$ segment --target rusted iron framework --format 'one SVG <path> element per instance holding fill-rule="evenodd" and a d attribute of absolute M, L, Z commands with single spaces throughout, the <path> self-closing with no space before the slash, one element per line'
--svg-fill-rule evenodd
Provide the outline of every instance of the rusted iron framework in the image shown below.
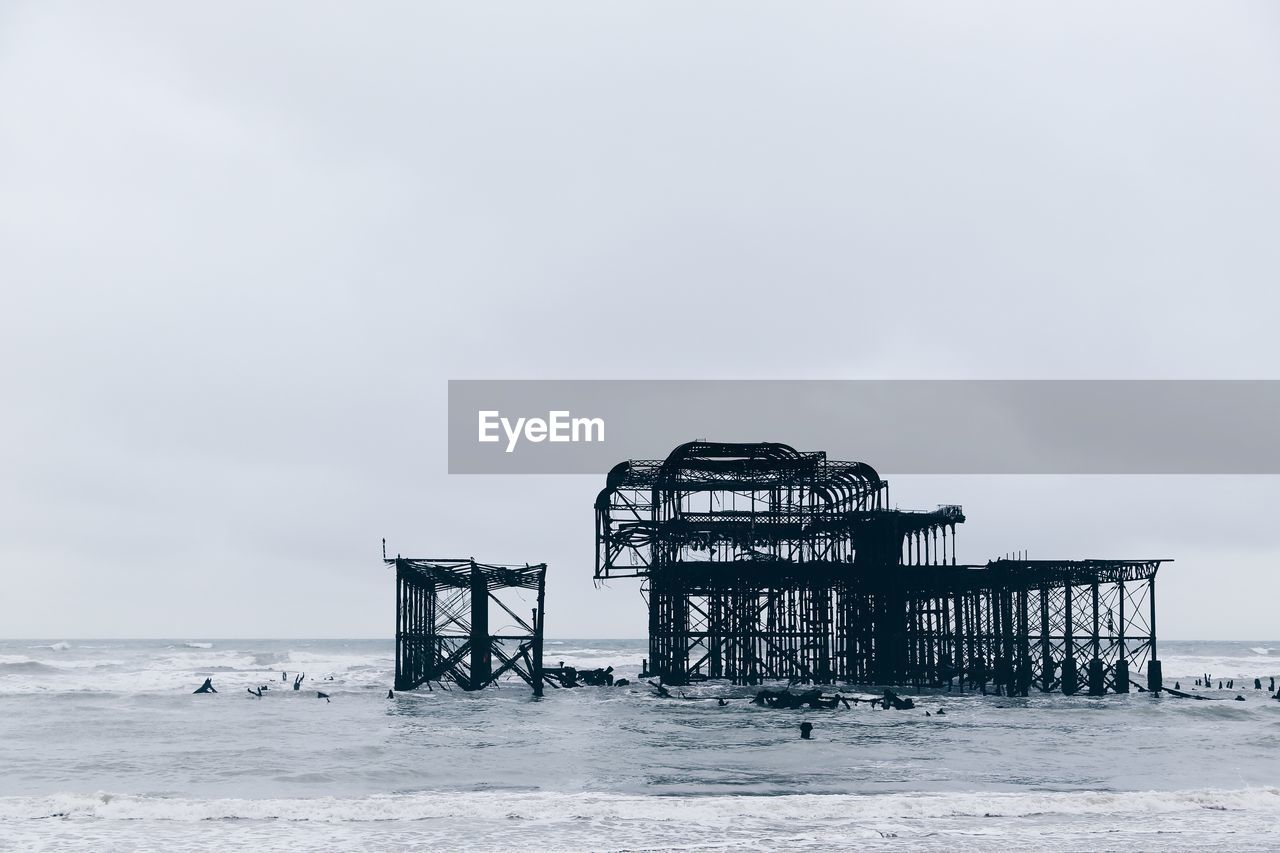
<path fill-rule="evenodd" d="M 546 564 L 516 566 L 481 564 L 472 559 L 411 559 L 398 557 L 383 560 L 396 571 L 396 652 L 395 689 L 408 690 L 432 682 L 451 681 L 465 690 L 478 690 L 508 675 L 518 676 L 533 688 L 535 695 L 543 695 L 543 635 Z M 536 593 L 536 605 L 529 620 L 517 614 L 508 598 L 511 590 L 528 590 Z M 490 633 L 491 608 L 507 624 L 500 633 Z"/>
<path fill-rule="evenodd" d="M 674 685 L 710 677 L 754 684 L 766 679 L 970 688 L 1026 695 L 1029 689 L 1128 693 L 1131 672 L 1146 668 L 1150 690 L 1161 686 L 1155 631 L 1155 577 L 1162 560 L 994 560 L 984 565 L 958 564 L 955 548 L 956 527 L 966 520 L 961 507 L 947 504 L 930 511 L 888 509 L 888 484 L 866 463 L 831 461 L 822 452 L 802 452 L 781 444 L 727 444 L 692 442 L 676 448 L 666 460 L 634 460 L 616 465 L 596 501 L 596 578 L 641 577 L 649 604 L 649 672 Z"/>

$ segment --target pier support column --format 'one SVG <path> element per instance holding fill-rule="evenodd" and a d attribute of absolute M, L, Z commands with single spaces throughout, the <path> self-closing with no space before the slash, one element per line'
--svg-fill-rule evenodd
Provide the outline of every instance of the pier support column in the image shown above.
<path fill-rule="evenodd" d="M 1040 688 L 1042 692 L 1050 692 L 1054 679 L 1055 666 L 1051 650 L 1051 628 L 1049 616 L 1049 593 L 1047 587 L 1042 586 L 1039 590 L 1041 658 L 1041 679 Z"/>
<path fill-rule="evenodd" d="M 1130 692 L 1129 671 L 1128 661 L 1122 657 L 1115 665 L 1113 683 L 1114 692 L 1126 694 Z"/>
<path fill-rule="evenodd" d="M 725 597 L 723 593 L 716 592 L 708 595 L 706 599 L 706 606 L 708 617 L 704 637 L 707 650 L 708 664 L 708 677 L 715 679 L 723 678 L 724 673 L 723 630 L 726 620 Z"/>
<path fill-rule="evenodd" d="M 1095 657 L 1089 661 L 1088 682 L 1088 693 L 1092 696 L 1099 696 L 1105 694 L 1105 673 L 1103 661 L 1099 658 Z"/>
<path fill-rule="evenodd" d="M 1077 665 L 1074 657 L 1070 657 L 1065 658 L 1062 664 L 1062 682 L 1061 680 L 1062 691 L 1064 695 L 1072 695 L 1076 693 L 1078 689 L 1078 678 Z"/>
<path fill-rule="evenodd" d="M 1041 667 L 1042 678 L 1040 688 L 1042 692 L 1051 692 L 1056 666 L 1053 658 L 1051 654 L 1046 652 L 1042 655 Z"/>
<path fill-rule="evenodd" d="M 1163 689 L 1162 680 L 1162 670 L 1161 661 L 1154 659 L 1150 659 L 1147 664 L 1147 668 L 1148 690 L 1154 694 L 1159 692 Z"/>
<path fill-rule="evenodd" d="M 533 614 L 534 637 L 532 644 L 532 660 L 531 673 L 534 682 L 533 687 L 535 696 L 539 697 L 543 696 L 544 669 L 543 664 L 545 613 L 545 573 L 539 579 L 537 595 L 537 607 Z"/>
<path fill-rule="evenodd" d="M 1033 664 L 1031 657 L 1027 654 L 1023 654 L 1016 671 L 1016 676 L 1018 695 L 1024 697 L 1029 695 L 1029 691 L 1034 681 Z"/>
<path fill-rule="evenodd" d="M 488 618 L 489 605 L 487 580 L 473 560 L 471 566 L 470 589 L 471 621 L 470 628 L 470 655 L 471 659 L 470 674 L 471 684 L 469 689 L 478 689 L 486 685 L 491 679 L 491 663 Z"/>
<path fill-rule="evenodd" d="M 1162 681 L 1162 667 L 1157 655 L 1156 632 L 1155 577 L 1154 572 L 1148 580 L 1149 621 L 1150 641 L 1150 659 L 1147 666 L 1148 688 L 1153 694 L 1160 692 L 1163 688 Z"/>

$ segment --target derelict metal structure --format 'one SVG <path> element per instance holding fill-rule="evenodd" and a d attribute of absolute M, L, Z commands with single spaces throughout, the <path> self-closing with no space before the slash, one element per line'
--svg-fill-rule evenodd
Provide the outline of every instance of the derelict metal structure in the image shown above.
<path fill-rule="evenodd" d="M 406 691 L 431 682 L 451 681 L 465 690 L 478 690 L 512 673 L 524 681 L 540 696 L 544 680 L 542 660 L 546 565 L 495 565 L 478 563 L 473 559 L 410 559 L 398 557 L 383 560 L 396 571 L 396 648 L 395 689 Z M 536 605 L 528 619 L 517 614 L 508 601 L 510 590 L 529 590 L 536 594 Z M 490 605 L 509 622 L 497 633 L 490 633 Z"/>
<path fill-rule="evenodd" d="M 1155 577 L 1162 560 L 993 560 L 981 566 L 956 562 L 955 536 L 965 517 L 960 506 L 944 505 L 928 511 L 889 509 L 887 484 L 869 464 L 828 460 L 823 452 L 801 452 L 781 443 L 724 444 L 701 441 L 678 446 L 665 460 L 634 460 L 615 465 L 596 501 L 596 579 L 641 578 L 649 601 L 649 673 L 672 685 L 713 677 L 750 685 L 768 679 L 912 686 L 955 686 L 1025 695 L 1029 690 L 1100 693 L 1130 691 L 1130 672 L 1146 669 L 1149 689 L 1161 689 L 1155 627 Z"/>

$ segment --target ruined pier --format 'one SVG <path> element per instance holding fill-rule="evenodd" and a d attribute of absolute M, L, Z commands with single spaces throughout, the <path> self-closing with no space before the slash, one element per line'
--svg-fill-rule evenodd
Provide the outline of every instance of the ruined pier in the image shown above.
<path fill-rule="evenodd" d="M 649 673 L 672 685 L 719 677 L 743 685 L 779 678 L 809 683 L 850 683 L 993 690 L 1023 696 L 1031 690 L 1091 693 L 1129 692 L 1132 675 L 1144 670 L 1150 690 L 1162 688 L 1155 629 L 1155 580 L 1163 559 L 993 560 L 981 565 L 957 562 L 956 532 L 966 518 L 960 506 L 944 505 L 925 511 L 889 509 L 888 484 L 866 463 L 829 460 L 823 452 L 803 452 L 779 443 L 727 444 L 698 441 L 679 446 L 665 460 L 631 460 L 613 467 L 595 503 L 596 579 L 640 578 L 649 603 Z"/>

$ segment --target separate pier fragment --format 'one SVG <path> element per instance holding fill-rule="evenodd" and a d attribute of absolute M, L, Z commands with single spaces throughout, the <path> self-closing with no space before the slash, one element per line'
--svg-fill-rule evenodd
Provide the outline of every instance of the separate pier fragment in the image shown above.
<path fill-rule="evenodd" d="M 411 559 L 399 557 L 383 559 L 396 570 L 396 649 L 395 690 L 410 690 L 421 685 L 448 680 L 465 690 L 479 690 L 511 672 L 529 684 L 537 695 L 543 694 L 543 636 L 546 565 L 494 565 L 477 563 L 474 559 Z M 523 589 L 536 592 L 537 605 L 528 621 L 517 613 L 504 598 L 505 592 Z M 490 606 L 501 608 L 503 620 L 513 624 L 513 631 L 499 635 L 489 633 Z"/>

